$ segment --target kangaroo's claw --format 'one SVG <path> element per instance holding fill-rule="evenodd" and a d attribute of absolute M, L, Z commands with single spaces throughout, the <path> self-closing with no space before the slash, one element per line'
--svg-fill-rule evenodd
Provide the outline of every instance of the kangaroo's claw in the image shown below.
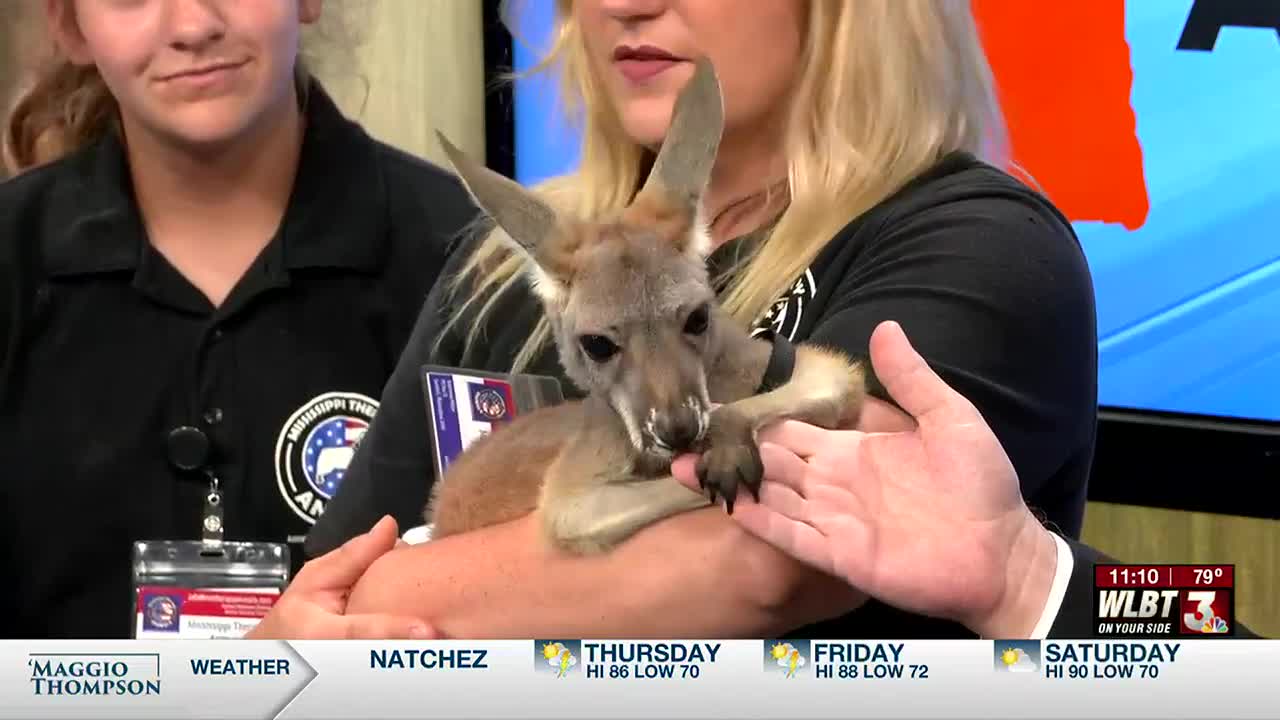
<path fill-rule="evenodd" d="M 739 487 L 745 487 L 758 502 L 764 466 L 748 425 L 730 413 L 718 411 L 712 417 L 712 428 L 708 434 L 708 447 L 697 463 L 696 472 L 700 485 L 708 492 L 713 503 L 717 494 L 724 498 L 727 513 L 732 514 Z"/>

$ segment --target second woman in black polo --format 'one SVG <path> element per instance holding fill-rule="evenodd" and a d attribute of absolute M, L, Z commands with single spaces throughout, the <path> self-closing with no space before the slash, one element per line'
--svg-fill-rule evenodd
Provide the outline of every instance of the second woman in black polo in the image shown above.
<path fill-rule="evenodd" d="M 128 637 L 131 543 L 139 539 L 197 539 L 210 478 L 216 477 L 225 502 L 225 538 L 294 543 L 294 552 L 337 489 L 452 240 L 473 215 L 472 205 L 452 175 L 374 140 L 342 114 L 320 86 L 297 67 L 300 27 L 319 18 L 320 2 L 128 4 L 64 0 L 50 4 L 50 44 L 63 54 L 41 70 L 7 123 L 6 156 L 18 176 L 0 185 L 0 464 L 0 568 L 11 590 L 0 595 L 0 637 Z"/>

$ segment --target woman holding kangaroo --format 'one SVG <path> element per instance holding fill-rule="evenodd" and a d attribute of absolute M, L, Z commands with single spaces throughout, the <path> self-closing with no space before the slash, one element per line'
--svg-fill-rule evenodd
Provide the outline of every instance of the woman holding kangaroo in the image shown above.
<path fill-rule="evenodd" d="M 1096 340 L 1092 288 L 1084 257 L 1068 223 L 1045 198 L 1003 172 L 1001 119 L 990 74 L 967 3 L 905 0 L 849 2 L 630 0 L 563 0 L 557 4 L 557 40 L 549 63 L 559 69 L 585 123 L 580 168 L 535 190 L 561 210 L 590 216 L 626 206 L 640 186 L 668 127 L 674 100 L 692 75 L 695 57 L 709 57 L 722 85 L 726 123 L 704 203 L 721 303 L 736 320 L 787 338 L 865 355 L 874 329 L 885 320 L 897 321 L 938 374 L 976 407 L 1008 454 L 1027 505 L 1071 537 L 1080 532 L 1096 417 Z M 757 539 L 715 507 L 662 520 L 604 556 L 574 557 L 546 550 L 531 518 L 390 552 L 375 562 L 350 593 L 350 609 L 411 614 L 427 620 L 449 637 L 766 636 L 795 631 L 813 637 L 960 637 L 982 631 L 953 613 L 897 611 Z M 328 552 L 390 513 L 402 528 L 418 524 L 434 470 L 418 369 L 429 364 L 563 376 L 538 306 L 520 275 L 520 260 L 493 236 L 455 254 L 428 302 L 342 488 L 308 538 L 309 554 Z M 915 421 L 886 403 L 870 402 L 859 419 L 859 431 L 911 429 Z M 781 448 L 803 458 L 820 454 L 821 448 L 792 446 Z"/>

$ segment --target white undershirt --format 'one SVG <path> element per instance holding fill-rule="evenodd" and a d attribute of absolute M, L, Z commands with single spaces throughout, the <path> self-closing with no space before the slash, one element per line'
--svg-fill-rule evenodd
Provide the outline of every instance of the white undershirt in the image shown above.
<path fill-rule="evenodd" d="M 1046 603 L 1039 620 L 1030 635 L 1030 639 L 1045 639 L 1060 611 L 1074 566 L 1074 557 L 1068 544 L 1056 533 L 1051 533 L 1057 548 L 1057 561 L 1054 577 Z"/>

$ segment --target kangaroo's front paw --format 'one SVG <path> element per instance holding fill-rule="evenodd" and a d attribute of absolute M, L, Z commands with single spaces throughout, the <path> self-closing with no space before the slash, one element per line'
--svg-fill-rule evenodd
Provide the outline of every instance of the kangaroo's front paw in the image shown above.
<path fill-rule="evenodd" d="M 696 473 L 701 487 L 708 492 L 713 503 L 718 495 L 723 497 L 727 512 L 732 514 L 735 499 L 740 486 L 747 488 L 755 499 L 759 501 L 759 490 L 763 477 L 763 466 L 760 454 L 749 425 L 745 420 L 731 411 L 723 408 L 713 413 L 707 435 L 706 448 L 696 465 Z"/>

